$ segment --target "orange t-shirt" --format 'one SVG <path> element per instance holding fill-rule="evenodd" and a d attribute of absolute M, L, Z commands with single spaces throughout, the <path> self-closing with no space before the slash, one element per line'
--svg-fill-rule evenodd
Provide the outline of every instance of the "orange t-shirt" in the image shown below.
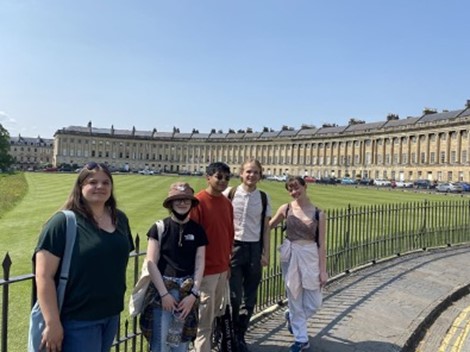
<path fill-rule="evenodd" d="M 234 237 L 233 212 L 233 208 L 231 203 L 224 195 L 216 196 L 209 194 L 205 189 L 195 195 L 199 202 L 198 206 L 191 210 L 190 218 L 202 225 L 206 233 L 209 242 L 206 247 L 205 260 L 205 268 L 204 275 L 210 275 L 224 272 L 229 269 Z"/>

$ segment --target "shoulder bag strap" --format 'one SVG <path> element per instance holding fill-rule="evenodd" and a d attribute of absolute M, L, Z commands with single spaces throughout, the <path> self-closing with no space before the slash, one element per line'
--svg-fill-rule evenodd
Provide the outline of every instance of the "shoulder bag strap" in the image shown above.
<path fill-rule="evenodd" d="M 66 241 L 64 253 L 62 260 L 61 267 L 60 277 L 59 282 L 57 289 L 57 293 L 59 312 L 61 309 L 63 304 L 65 292 L 69 274 L 71 258 L 76 237 L 77 228 L 75 215 L 72 211 L 68 210 L 61 211 L 65 214 L 66 218 Z"/>

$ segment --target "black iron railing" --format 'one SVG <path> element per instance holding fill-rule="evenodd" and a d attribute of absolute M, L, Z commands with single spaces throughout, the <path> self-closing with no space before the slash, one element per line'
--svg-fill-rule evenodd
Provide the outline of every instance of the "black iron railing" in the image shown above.
<path fill-rule="evenodd" d="M 421 202 L 375 206 L 351 207 L 327 211 L 327 266 L 330 277 L 345 273 L 355 268 L 409 252 L 444 246 L 450 246 L 470 242 L 470 200 L 460 200 L 458 201 L 432 202 L 425 201 Z M 14 350 L 25 351 L 29 307 L 24 308 L 22 312 L 13 311 L 18 305 L 16 299 L 24 299 L 24 291 L 29 291 L 25 294 L 30 297 L 33 275 L 29 274 L 10 278 L 12 262 L 7 252 L 2 264 L 4 277 L 0 281 L 2 291 L 1 306 L 1 352 Z M 271 258 L 270 265 L 264 269 L 263 277 L 258 292 L 258 302 L 256 313 L 283 301 L 285 297 L 277 249 L 284 237 L 280 226 L 272 231 L 271 244 Z M 117 351 L 147 351 L 146 343 L 139 331 L 137 319 L 129 319 L 126 309 L 121 315 L 121 325 L 113 349 Z M 136 237 L 136 251 L 131 254 L 129 263 L 130 277 L 129 288 L 137 281 L 145 253 L 140 247 L 140 237 Z M 17 286 L 22 286 L 23 296 L 9 294 Z M 27 298 L 29 306 L 31 299 Z"/>

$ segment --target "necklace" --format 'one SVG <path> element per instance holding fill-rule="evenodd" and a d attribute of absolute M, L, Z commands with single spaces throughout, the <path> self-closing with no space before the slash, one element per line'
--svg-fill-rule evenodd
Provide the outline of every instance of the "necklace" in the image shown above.
<path fill-rule="evenodd" d="M 183 233 L 185 229 L 186 223 L 182 224 L 180 222 L 179 227 L 179 235 L 178 246 L 181 247 L 182 247 L 182 241 Z"/>

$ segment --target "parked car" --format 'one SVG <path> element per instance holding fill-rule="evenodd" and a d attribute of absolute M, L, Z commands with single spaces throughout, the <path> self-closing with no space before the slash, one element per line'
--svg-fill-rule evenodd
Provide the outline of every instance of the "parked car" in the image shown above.
<path fill-rule="evenodd" d="M 387 187 L 391 186 L 391 181 L 386 179 L 375 179 L 374 181 L 374 185 L 376 186 L 383 187 Z"/>
<path fill-rule="evenodd" d="M 362 178 L 359 180 L 359 184 L 364 185 L 372 185 L 374 184 L 374 180 L 369 178 Z"/>
<path fill-rule="evenodd" d="M 442 192 L 449 193 L 447 192 L 458 193 L 462 193 L 463 191 L 463 187 L 460 185 L 456 183 L 448 182 L 444 183 L 441 183 L 436 186 L 436 191 L 438 192 Z"/>
<path fill-rule="evenodd" d="M 337 179 L 333 177 L 321 177 L 320 179 L 316 181 L 317 183 L 324 184 L 335 184 L 339 183 Z"/>
<path fill-rule="evenodd" d="M 435 185 L 433 181 L 425 179 L 419 179 L 421 180 L 416 180 L 414 183 L 414 187 L 420 189 L 430 189 L 435 188 L 436 185 Z"/>
<path fill-rule="evenodd" d="M 42 170 L 46 172 L 57 172 L 58 170 L 58 168 L 56 167 L 46 167 Z"/>
<path fill-rule="evenodd" d="M 356 184 L 356 181 L 353 179 L 349 177 L 344 177 L 342 178 L 340 183 L 344 185 L 351 185 Z"/>
<path fill-rule="evenodd" d="M 154 173 L 154 171 L 152 170 L 146 169 L 142 169 L 144 170 L 139 170 L 138 173 L 144 175 L 153 175 Z"/>
<path fill-rule="evenodd" d="M 309 183 L 313 183 L 317 180 L 313 177 L 309 176 L 305 176 L 303 177 L 305 182 Z"/>
<path fill-rule="evenodd" d="M 398 188 L 413 188 L 414 185 L 413 182 L 409 181 L 405 181 L 401 180 L 395 182 L 395 186 Z"/>
<path fill-rule="evenodd" d="M 470 183 L 464 182 L 460 182 L 456 183 L 460 185 L 461 186 L 462 186 L 464 192 L 470 192 Z"/>
<path fill-rule="evenodd" d="M 274 179 L 277 181 L 282 182 L 286 182 L 287 180 L 287 175 L 277 175 L 279 176 L 274 176 Z"/>

